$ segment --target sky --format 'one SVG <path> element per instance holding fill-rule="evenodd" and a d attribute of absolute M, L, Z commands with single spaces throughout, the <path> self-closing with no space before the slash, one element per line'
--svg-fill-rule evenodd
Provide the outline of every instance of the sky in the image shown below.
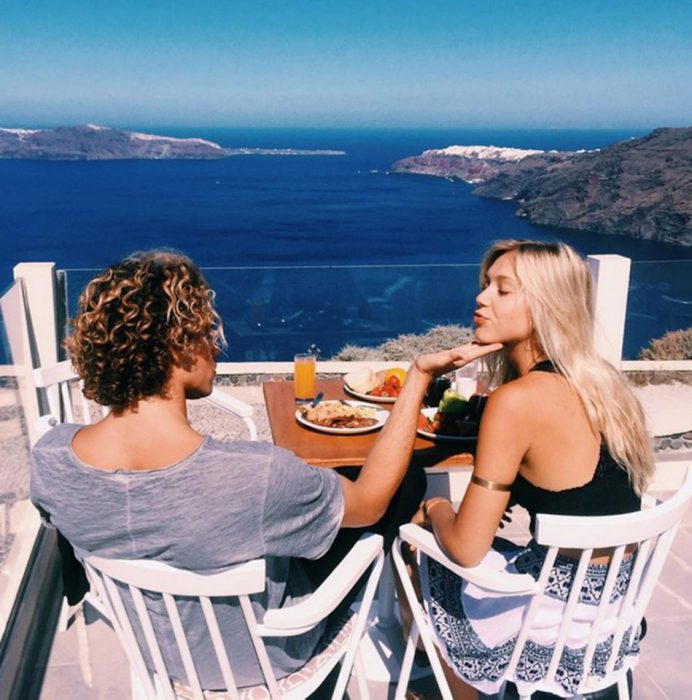
<path fill-rule="evenodd" d="M 17 127 L 73 124 L 276 127 L 458 127 L 599 128 L 685 126 L 692 124 L 692 3 L 688 0 L 275 0 L 81 0 L 0 0 L 0 125 Z"/>

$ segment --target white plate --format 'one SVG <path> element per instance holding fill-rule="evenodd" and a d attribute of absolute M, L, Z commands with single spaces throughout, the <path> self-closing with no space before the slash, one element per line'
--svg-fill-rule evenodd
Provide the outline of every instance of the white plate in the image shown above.
<path fill-rule="evenodd" d="M 470 444 L 477 441 L 477 436 L 461 436 L 441 435 L 419 429 L 417 430 L 418 435 L 434 441 L 455 442 Z M 436 413 L 438 409 L 434 407 L 421 409 L 421 413 L 427 418 L 432 419 Z"/>
<path fill-rule="evenodd" d="M 349 394 L 355 397 L 368 401 L 380 403 L 394 403 L 398 397 L 383 397 L 373 396 L 368 394 L 364 394 L 357 392 L 349 387 L 347 384 L 344 384 L 344 390 Z"/>
<path fill-rule="evenodd" d="M 345 401 L 349 406 L 359 406 L 373 408 L 377 410 L 376 417 L 377 423 L 373 425 L 355 428 L 336 428 L 314 424 L 304 418 L 300 410 L 296 410 L 295 416 L 297 421 L 302 425 L 308 428 L 321 432 L 338 435 L 351 435 L 365 433 L 377 430 L 383 426 L 389 416 L 389 412 L 378 407 L 372 404 L 359 401 Z"/>

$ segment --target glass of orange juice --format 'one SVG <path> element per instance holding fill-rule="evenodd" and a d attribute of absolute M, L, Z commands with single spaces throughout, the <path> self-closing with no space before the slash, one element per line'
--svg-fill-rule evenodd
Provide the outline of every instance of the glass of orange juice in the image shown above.
<path fill-rule="evenodd" d="M 309 403 L 315 398 L 316 392 L 316 356 L 310 353 L 299 353 L 294 356 L 294 363 L 295 383 L 294 381 L 296 403 L 301 404 Z"/>

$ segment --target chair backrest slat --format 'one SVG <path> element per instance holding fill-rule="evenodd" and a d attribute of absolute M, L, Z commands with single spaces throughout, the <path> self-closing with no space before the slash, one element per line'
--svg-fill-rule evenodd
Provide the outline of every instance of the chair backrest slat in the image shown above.
<path fill-rule="evenodd" d="M 112 598 L 105 584 L 107 577 L 103 576 L 92 567 L 88 561 L 84 564 L 89 580 L 89 585 L 95 589 L 106 610 L 109 620 L 116 634 L 125 642 L 123 646 L 128 660 L 141 680 L 145 685 L 145 692 L 151 697 L 155 697 L 156 691 L 149 675 L 132 628 L 128 621 L 123 604 L 117 589 L 115 589 L 115 598 Z M 127 624 L 123 625 L 120 621 L 124 617 Z M 114 589 L 116 583 L 111 582 Z"/>
<path fill-rule="evenodd" d="M 585 650 L 583 665 L 583 674 L 578 693 L 584 693 L 591 675 L 591 665 L 600 636 L 602 628 L 610 607 L 610 600 L 616 585 L 626 549 L 623 544 L 615 550 L 611 559 L 595 618 L 593 623 L 589 641 Z"/>
<path fill-rule="evenodd" d="M 633 608 L 639 589 L 643 574 L 652 555 L 652 551 L 658 538 L 653 537 L 639 543 L 635 561 L 627 586 L 625 593 L 621 600 L 620 610 L 614 632 L 610 655 L 605 667 L 606 677 L 613 672 L 622 640 L 626 631 L 633 624 L 632 614 Z"/>
<path fill-rule="evenodd" d="M 195 700 L 204 700 L 202 689 L 189 646 L 175 601 L 172 595 L 168 593 L 164 593 L 163 598 L 179 652 L 185 669 L 188 683 L 193 693 Z"/>
<path fill-rule="evenodd" d="M 209 631 L 222 674 L 226 685 L 226 688 L 232 700 L 238 700 L 239 696 L 235 679 L 230 664 L 218 623 L 210 598 L 205 596 L 200 596 L 200 600 L 207 627 Z"/>
<path fill-rule="evenodd" d="M 90 584 L 95 587 L 100 595 L 109 614 L 109 619 L 115 630 L 125 641 L 124 648 L 131 665 L 133 666 L 149 697 L 156 697 L 156 691 L 150 675 L 147 671 L 144 660 L 116 583 L 106 575 L 92 567 L 87 560 L 85 567 Z"/>
<path fill-rule="evenodd" d="M 541 601 L 540 595 L 536 594 L 531 599 L 525 610 L 524 615 L 513 653 L 508 666 L 508 673 L 513 675 L 518 664 L 525 644 L 534 619 L 538 612 Z M 551 571 L 553 565 L 557 556 L 558 551 L 558 547 L 552 547 L 547 550 L 545 561 L 537 582 L 539 591 L 543 590 L 547 584 Z"/>
<path fill-rule="evenodd" d="M 666 559 L 670 551 L 675 536 L 679 527 L 679 523 L 659 536 L 655 552 L 651 558 L 644 574 L 645 579 L 641 585 L 635 604 L 636 614 L 642 616 L 653 592 Z"/>
<path fill-rule="evenodd" d="M 171 685 L 166 667 L 158 644 L 149 613 L 146 607 L 143 596 L 139 588 L 129 585 L 128 588 L 133 601 L 140 624 L 143 631 L 149 652 L 155 666 L 160 686 L 163 690 L 167 700 L 175 700 L 175 694 Z"/>
<path fill-rule="evenodd" d="M 240 604 L 253 644 L 261 670 L 265 679 L 266 684 L 272 698 L 278 700 L 281 696 L 263 641 L 257 631 L 257 621 L 249 597 L 245 595 L 240 595 L 239 600 Z"/>
<path fill-rule="evenodd" d="M 60 384 L 60 393 L 62 397 L 62 405 L 66 422 L 74 422 L 74 417 L 70 387 L 69 382 L 65 381 Z M 55 410 L 51 404 L 51 399 L 54 395 L 54 392 L 48 391 L 49 405 L 52 415 L 61 416 L 59 406 Z"/>
<path fill-rule="evenodd" d="M 576 609 L 580 596 L 583 582 L 586 576 L 593 550 L 588 549 L 582 551 L 576 571 L 573 577 L 572 585 L 562 617 L 555 645 L 552 652 L 552 657 L 546 675 L 547 678 L 554 678 L 565 645 L 566 639 L 575 614 Z"/>

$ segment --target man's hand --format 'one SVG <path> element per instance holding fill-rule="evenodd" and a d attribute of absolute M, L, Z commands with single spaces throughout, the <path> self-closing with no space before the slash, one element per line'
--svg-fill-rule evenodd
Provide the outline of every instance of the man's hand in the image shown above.
<path fill-rule="evenodd" d="M 460 368 L 481 357 L 499 351 L 503 345 L 499 343 L 484 345 L 469 343 L 449 350 L 419 355 L 414 364 L 417 369 L 433 378 Z"/>

